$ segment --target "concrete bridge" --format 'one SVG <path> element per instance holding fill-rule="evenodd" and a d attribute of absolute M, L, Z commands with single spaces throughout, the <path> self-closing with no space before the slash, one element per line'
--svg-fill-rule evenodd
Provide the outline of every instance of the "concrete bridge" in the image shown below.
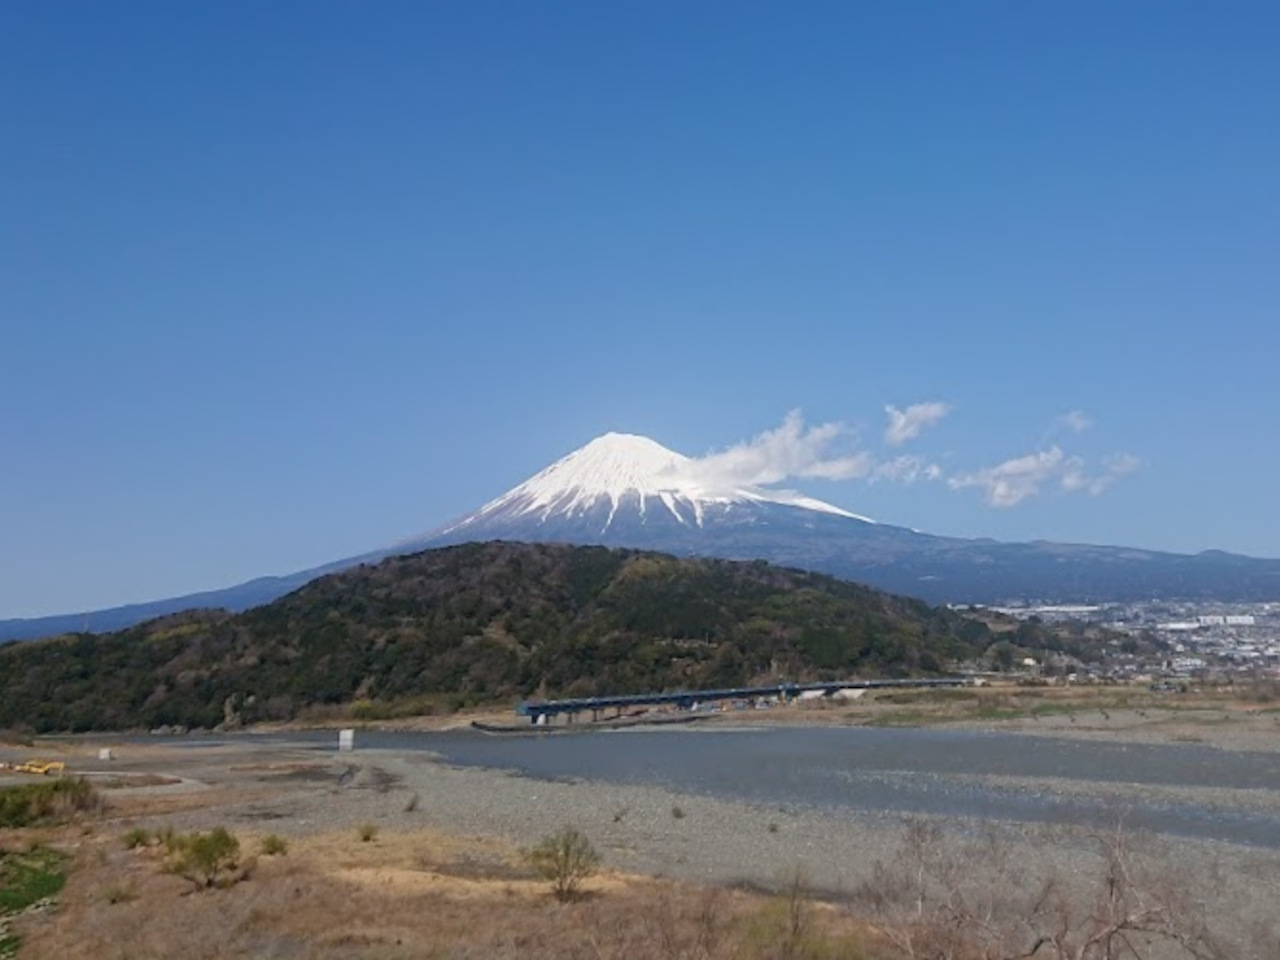
<path fill-rule="evenodd" d="M 952 677 L 925 679 L 850 680 L 803 683 L 782 682 L 770 685 L 715 689 L 540 701 L 522 701 L 516 707 L 517 716 L 529 717 L 532 724 L 544 724 L 563 713 L 571 724 L 577 714 L 590 711 L 593 719 L 598 721 L 601 711 L 613 710 L 619 716 L 623 710 L 645 706 L 672 706 L 684 710 L 691 710 L 704 703 L 731 700 L 754 700 L 769 698 L 787 701 L 807 692 L 818 692 L 828 697 L 840 691 L 854 689 L 917 688 L 937 688 L 971 686 L 974 682 L 971 678 Z"/>

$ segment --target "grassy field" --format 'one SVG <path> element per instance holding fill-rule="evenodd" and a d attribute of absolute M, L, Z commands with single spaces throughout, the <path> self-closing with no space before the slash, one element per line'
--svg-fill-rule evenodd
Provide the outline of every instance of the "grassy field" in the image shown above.
<path fill-rule="evenodd" d="M 497 841 L 454 838 L 427 831 L 379 835 L 370 841 L 351 831 L 309 837 L 272 856 L 261 853 L 266 835 L 241 834 L 237 882 L 201 890 L 170 868 L 163 843 L 126 845 L 123 836 L 87 840 L 56 912 L 25 930 L 24 958 L 70 960 L 120 956 L 134 958 L 247 958 L 267 955 L 309 958 L 497 960 L 562 957 L 643 960 L 671 958 L 876 958 L 876 936 L 846 915 L 814 899 L 797 883 L 780 894 L 700 887 L 663 880 L 609 873 L 590 877 L 575 900 L 561 904 L 522 852 Z"/>
<path fill-rule="evenodd" d="M 290 837 L 244 830 L 176 831 L 168 817 L 220 810 L 229 794 L 212 791 L 180 793 L 166 801 L 146 794 L 146 787 L 171 778 L 132 776 L 103 782 L 136 780 L 144 788 L 111 792 L 111 802 L 80 778 L 41 779 L 0 788 L 0 809 L 7 813 L 0 831 L 0 959 L 60 960 L 295 957 L 370 960 L 583 958 L 629 960 L 766 960 L 770 958 L 875 958 L 876 937 L 866 926 L 811 895 L 798 875 L 780 883 L 781 893 L 710 887 L 591 869 L 566 897 L 533 853 L 496 838 L 454 836 L 427 829 L 398 832 L 362 827 Z"/>
<path fill-rule="evenodd" d="M 13 918 L 59 894 L 66 881 L 65 856 L 47 847 L 37 846 L 25 851 L 0 852 L 0 960 L 7 960 L 17 955 L 21 940 L 11 929 Z"/>
<path fill-rule="evenodd" d="M 212 883 L 182 867 L 182 856 L 201 836 L 125 828 L 129 820 L 70 826 L 47 834 L 50 841 L 77 848 L 72 862 L 42 846 L 0 860 L 7 907 L 12 914 L 57 895 L 56 909 L 23 915 L 1 943 L 12 957 L 21 935 L 21 957 L 30 960 L 169 960 L 247 960 L 266 956 L 305 960 L 867 960 L 910 960 L 1020 956 L 1045 933 L 1061 938 L 1033 954 L 1056 960 L 1236 957 L 1216 947 L 1196 902 L 1185 899 L 1166 864 L 1148 859 L 1120 833 L 1098 835 L 1097 871 L 1067 886 L 1030 884 L 1014 851 L 983 843 L 971 850 L 949 853 L 929 823 L 908 824 L 897 856 L 863 889 L 818 892 L 800 874 L 781 874 L 773 888 L 708 886 L 613 872 L 591 874 L 572 898 L 559 898 L 528 852 L 493 838 L 453 836 L 426 829 L 365 835 L 358 829 L 293 838 L 286 844 L 267 833 L 240 832 Z M 1195 952 L 1161 952 L 1155 944 L 1178 947 L 1184 941 Z"/>

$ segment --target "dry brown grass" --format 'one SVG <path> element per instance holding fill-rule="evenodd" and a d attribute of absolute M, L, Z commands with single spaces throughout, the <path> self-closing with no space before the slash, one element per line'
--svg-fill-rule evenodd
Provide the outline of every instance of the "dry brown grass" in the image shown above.
<path fill-rule="evenodd" d="M 872 691 L 855 701 L 818 700 L 766 711 L 748 711 L 726 714 L 727 722 L 738 724 L 858 725 L 891 726 L 973 725 L 1068 736 L 1105 734 L 1160 742 L 1202 742 L 1230 749 L 1274 749 L 1275 734 L 1280 728 L 1280 686 L 1274 682 L 1238 682 L 1234 684 L 1191 684 L 1187 692 L 1162 693 L 1150 691 L 1147 684 L 1094 684 L 1029 686 L 1006 680 L 978 688 L 943 690 Z"/>
<path fill-rule="evenodd" d="M 545 883 L 533 878 L 518 851 L 499 840 L 465 840 L 433 833 L 386 834 L 373 846 L 346 832 L 297 840 L 287 857 L 260 860 L 251 878 L 228 889 L 191 893 L 191 884 L 162 870 L 162 853 L 154 848 L 129 851 L 105 837 L 82 843 L 58 911 L 23 920 L 24 957 L 33 960 L 143 960 L 178 957 L 202 960 L 280 956 L 326 960 L 330 958 L 537 960 L 745 960 L 864 957 L 854 925 L 834 910 L 805 903 L 798 926 L 795 901 L 607 873 L 587 881 L 581 903 L 557 904 Z M 243 835 L 242 842 L 256 845 L 257 838 Z"/>
<path fill-rule="evenodd" d="M 272 799 L 277 795 L 269 789 L 249 789 L 231 786 L 213 786 L 208 788 L 186 792 L 131 793 L 125 792 L 109 792 L 111 820 L 128 821 L 136 818 L 159 817 L 216 807 L 229 808 Z"/>

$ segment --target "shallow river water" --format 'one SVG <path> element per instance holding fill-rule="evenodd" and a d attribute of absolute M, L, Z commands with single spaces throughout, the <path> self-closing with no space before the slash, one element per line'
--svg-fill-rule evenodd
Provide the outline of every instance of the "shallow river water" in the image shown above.
<path fill-rule="evenodd" d="M 1195 745 L 1122 744 L 951 729 L 787 728 L 629 730 L 537 735 L 492 735 L 467 731 L 440 733 L 358 732 L 357 747 L 405 752 L 429 751 L 450 764 L 503 769 L 538 779 L 603 781 L 646 785 L 762 805 L 856 813 L 908 812 L 1019 821 L 1079 823 L 1115 817 L 1118 794 L 1128 824 L 1157 832 L 1280 849 L 1280 754 L 1230 751 Z M 316 731 L 262 738 L 335 750 L 335 733 Z M 1253 790 L 1248 804 L 1233 802 L 1231 790 Z"/>

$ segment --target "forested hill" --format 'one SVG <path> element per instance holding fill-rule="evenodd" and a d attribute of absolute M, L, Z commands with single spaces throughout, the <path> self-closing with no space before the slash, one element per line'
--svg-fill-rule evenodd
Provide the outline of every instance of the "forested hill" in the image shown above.
<path fill-rule="evenodd" d="M 844 676 L 897 676 L 943 669 L 949 659 L 979 651 L 992 639 L 986 627 L 949 611 L 825 576 L 746 562 L 686 559 L 630 550 L 496 542 L 464 545 L 395 558 L 324 577 L 266 606 L 237 615 L 207 610 L 174 615 L 111 634 L 61 637 L 0 647 L 0 726 L 28 726 L 40 731 L 192 726 L 288 719 L 318 704 L 350 704 L 356 716 L 453 707 L 531 695 L 585 695 L 730 685 L 780 678 L 796 680 Z"/>

